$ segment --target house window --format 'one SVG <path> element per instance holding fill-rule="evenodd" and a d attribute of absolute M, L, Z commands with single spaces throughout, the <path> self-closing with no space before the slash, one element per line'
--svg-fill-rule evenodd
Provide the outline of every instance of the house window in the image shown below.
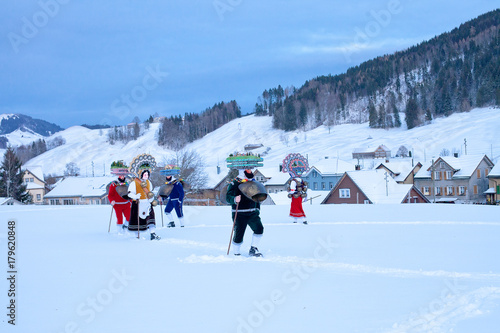
<path fill-rule="evenodd" d="M 450 196 L 453 195 L 453 186 L 447 186 L 446 189 L 446 195 Z"/>
<path fill-rule="evenodd" d="M 333 189 L 333 183 L 331 182 L 329 182 L 329 188 L 330 190 Z"/>
<path fill-rule="evenodd" d="M 350 198 L 350 189 L 341 189 L 339 190 L 340 196 L 340 198 Z"/>
<path fill-rule="evenodd" d="M 322 190 L 326 190 L 326 184 L 324 182 L 320 183 L 322 184 Z"/>
<path fill-rule="evenodd" d="M 438 171 L 434 171 L 434 180 L 440 180 L 441 176 L 440 178 L 440 172 Z"/>
<path fill-rule="evenodd" d="M 366 199 L 364 200 L 364 204 L 370 204 L 370 201 Z"/>
<path fill-rule="evenodd" d="M 481 177 L 481 170 L 479 169 L 477 169 L 477 178 L 480 179 Z"/>
<path fill-rule="evenodd" d="M 429 186 L 425 186 L 423 189 L 423 194 L 426 195 L 430 195 L 430 188 Z"/>
<path fill-rule="evenodd" d="M 459 186 L 458 189 L 458 194 L 462 196 L 465 195 L 465 186 Z"/>
<path fill-rule="evenodd" d="M 41 194 L 37 194 L 36 197 L 36 201 L 41 201 Z"/>
<path fill-rule="evenodd" d="M 435 195 L 440 196 L 441 196 L 441 187 L 435 187 Z"/>
<path fill-rule="evenodd" d="M 445 179 L 450 180 L 452 179 L 452 172 L 450 171 L 446 171 L 445 175 Z"/>
<path fill-rule="evenodd" d="M 485 177 L 487 177 L 489 173 L 489 169 L 485 169 Z"/>
<path fill-rule="evenodd" d="M 50 204 L 53 205 L 60 205 L 60 201 L 57 199 L 50 199 Z"/>
<path fill-rule="evenodd" d="M 317 172 L 315 171 L 312 172 L 312 177 L 315 178 L 318 176 Z"/>
<path fill-rule="evenodd" d="M 318 189 L 318 185 L 317 182 L 314 182 L 313 185 L 313 189 L 316 190 Z"/>
<path fill-rule="evenodd" d="M 474 185 L 473 194 L 477 195 L 478 193 L 478 186 L 476 185 Z"/>
<path fill-rule="evenodd" d="M 64 199 L 63 201 L 63 205 L 72 205 L 74 204 L 73 199 Z"/>

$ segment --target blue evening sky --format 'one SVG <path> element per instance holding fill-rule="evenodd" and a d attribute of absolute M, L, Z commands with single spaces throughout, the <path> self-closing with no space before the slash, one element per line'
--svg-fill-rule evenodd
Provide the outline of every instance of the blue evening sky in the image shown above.
<path fill-rule="evenodd" d="M 354 0 L 350 1 L 244 0 L 133 1 L 129 0 L 87 1 L 65 0 L 16 1 L 7 0 L 0 15 L 0 113 L 21 113 L 53 122 L 63 127 L 82 124 L 126 124 L 136 116 L 143 120 L 156 113 L 166 116 L 200 112 L 218 102 L 236 100 L 240 105 L 244 114 L 251 112 L 258 98 L 265 89 L 291 86 L 300 87 L 305 81 L 321 75 L 338 74 L 371 58 L 403 49 L 448 31 L 471 19 L 497 8 L 496 0 L 456 1 Z"/>

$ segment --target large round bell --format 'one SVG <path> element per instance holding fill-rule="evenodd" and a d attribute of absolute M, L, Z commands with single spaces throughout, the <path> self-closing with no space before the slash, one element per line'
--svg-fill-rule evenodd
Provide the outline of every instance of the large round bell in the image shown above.
<path fill-rule="evenodd" d="M 157 206 L 158 205 L 158 201 L 156 199 L 152 201 L 151 204 L 153 207 Z"/>
<path fill-rule="evenodd" d="M 300 197 L 300 193 L 296 192 L 293 194 L 294 199 L 295 198 L 299 198 Z"/>
<path fill-rule="evenodd" d="M 161 186 L 158 192 L 158 195 L 162 197 L 168 197 L 170 194 L 173 188 L 173 184 L 165 184 Z"/>
<path fill-rule="evenodd" d="M 154 197 L 154 193 L 152 192 L 148 192 L 147 195 L 148 199 L 150 199 Z"/>
<path fill-rule="evenodd" d="M 267 196 L 266 190 L 264 186 L 264 185 L 259 182 L 255 181 L 250 181 L 239 184 L 238 188 L 246 197 L 255 202 L 261 202 L 265 200 L 266 200 Z"/>
<path fill-rule="evenodd" d="M 128 192 L 129 194 L 128 186 L 124 185 L 119 185 L 116 187 L 116 191 L 122 198 L 127 199 L 128 199 Z"/>
<path fill-rule="evenodd" d="M 141 187 L 143 188 L 147 188 L 147 182 L 146 181 L 142 181 L 141 183 Z"/>

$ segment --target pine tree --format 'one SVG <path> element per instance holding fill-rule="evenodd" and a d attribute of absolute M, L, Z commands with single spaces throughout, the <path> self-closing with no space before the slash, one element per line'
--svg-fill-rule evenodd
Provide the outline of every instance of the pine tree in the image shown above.
<path fill-rule="evenodd" d="M 21 202 L 28 203 L 32 200 L 30 195 L 26 190 L 26 186 L 23 181 L 23 173 L 21 170 L 21 162 L 16 155 L 12 147 L 8 147 L 4 155 L 4 159 L 0 169 L 0 196 L 4 196 L 11 197 Z"/>
<path fill-rule="evenodd" d="M 377 128 L 378 122 L 378 117 L 376 109 L 372 101 L 370 100 L 368 107 L 369 119 L 369 127 L 372 128 Z"/>
<path fill-rule="evenodd" d="M 414 98 L 410 98 L 407 103 L 406 108 L 406 117 L 407 129 L 411 129 L 417 126 L 418 124 L 418 105 L 415 99 Z"/>

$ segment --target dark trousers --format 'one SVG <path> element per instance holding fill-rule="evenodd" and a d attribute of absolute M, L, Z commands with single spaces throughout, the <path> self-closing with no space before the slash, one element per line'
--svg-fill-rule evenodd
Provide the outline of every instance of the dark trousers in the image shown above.
<path fill-rule="evenodd" d="M 261 221 L 260 216 L 260 212 L 257 210 L 252 212 L 238 212 L 234 228 L 234 233 L 233 242 L 238 244 L 243 242 L 245 231 L 247 226 L 249 226 L 255 234 L 259 235 L 263 234 L 264 228 Z M 233 221 L 234 221 L 235 213 L 234 211 L 232 214 Z"/>

